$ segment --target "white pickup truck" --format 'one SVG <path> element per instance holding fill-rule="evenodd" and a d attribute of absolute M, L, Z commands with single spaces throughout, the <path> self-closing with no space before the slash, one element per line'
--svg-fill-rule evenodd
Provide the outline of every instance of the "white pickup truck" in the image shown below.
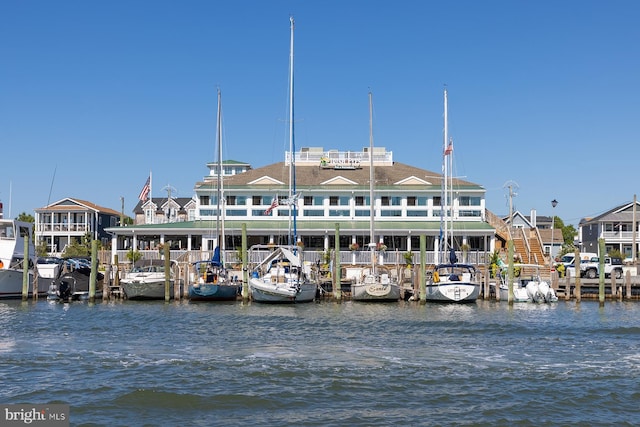
<path fill-rule="evenodd" d="M 580 263 L 580 277 L 585 277 L 593 280 L 599 276 L 599 267 L 600 265 L 598 257 L 593 257 L 588 260 L 582 260 Z M 623 275 L 623 264 L 620 258 L 605 257 L 604 262 L 604 271 L 605 277 L 609 277 L 613 274 L 616 279 L 620 279 Z M 573 264 L 566 269 L 569 276 L 575 276 L 575 268 Z"/>

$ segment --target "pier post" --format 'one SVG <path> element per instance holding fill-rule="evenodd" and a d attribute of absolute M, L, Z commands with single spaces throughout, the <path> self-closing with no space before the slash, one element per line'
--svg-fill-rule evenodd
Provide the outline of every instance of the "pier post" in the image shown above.
<path fill-rule="evenodd" d="M 110 296 L 111 271 L 111 264 L 107 263 L 103 282 L 102 295 L 103 302 L 109 300 Z"/>
<path fill-rule="evenodd" d="M 574 253 L 574 266 L 576 266 L 576 269 L 574 269 L 575 273 L 574 278 L 575 276 L 575 284 L 576 302 L 581 302 L 581 284 L 579 268 L 580 257 L 580 253 L 578 248 L 575 248 Z"/>
<path fill-rule="evenodd" d="M 420 246 L 420 264 L 419 277 L 420 299 L 420 304 L 426 304 L 426 235 L 422 234 L 421 233 L 419 242 Z"/>
<path fill-rule="evenodd" d="M 91 243 L 91 268 L 89 284 L 89 302 L 94 302 L 95 298 L 97 277 L 98 269 L 98 258 L 97 254 L 98 246 L 98 240 L 93 239 Z"/>
<path fill-rule="evenodd" d="M 38 294 L 39 284 L 39 275 L 37 267 L 37 261 L 36 263 L 33 267 L 33 274 L 32 287 L 33 291 L 32 298 L 35 301 L 37 301 L 39 296 Z"/>
<path fill-rule="evenodd" d="M 121 297 L 122 295 L 119 288 L 120 286 L 119 265 L 119 258 L 117 254 L 115 254 L 114 257 L 114 263 L 115 267 L 114 278 L 113 286 L 119 291 L 117 294 L 118 297 Z M 110 290 L 111 292 L 111 287 Z"/>
<path fill-rule="evenodd" d="M 615 275 L 613 272 L 610 274 L 611 288 L 611 299 L 614 300 L 615 300 L 617 293 L 617 285 Z"/>
<path fill-rule="evenodd" d="M 630 271 L 627 271 L 625 277 L 625 282 L 626 292 L 625 299 L 630 300 L 631 298 L 631 276 Z"/>
<path fill-rule="evenodd" d="M 170 249 L 170 241 L 165 241 L 163 246 L 164 266 L 164 280 L 165 278 L 164 285 L 164 290 L 165 302 L 169 302 L 171 297 L 170 292 Z"/>
<path fill-rule="evenodd" d="M 335 223 L 335 242 L 334 259 L 335 257 L 334 266 L 335 271 L 334 278 L 334 296 L 336 300 L 340 301 L 342 297 L 341 288 L 341 273 L 340 254 L 339 229 L 340 231 L 339 223 Z"/>
<path fill-rule="evenodd" d="M 241 293 L 243 301 L 247 302 L 249 298 L 248 275 L 247 244 L 247 236 L 246 223 L 242 223 L 241 234 L 241 243 L 242 265 L 242 289 Z"/>
<path fill-rule="evenodd" d="M 565 283 L 565 300 L 568 301 L 570 300 L 571 296 L 571 282 L 569 277 L 565 274 L 565 277 L 563 278 Z"/>
<path fill-rule="evenodd" d="M 599 253 L 599 305 L 603 307 L 605 300 L 605 271 L 604 273 L 605 242 L 603 238 L 598 239 Z M 576 274 L 578 274 L 578 267 L 576 267 Z"/>
<path fill-rule="evenodd" d="M 514 276 L 514 248 L 513 241 L 511 238 L 508 242 L 508 274 L 507 278 L 508 284 L 508 302 L 511 306 L 513 304 L 514 296 L 513 286 Z M 495 292 L 499 292 L 498 288 Z"/>
<path fill-rule="evenodd" d="M 28 299 L 29 279 L 29 261 L 30 257 L 29 250 L 29 240 L 28 236 L 24 236 L 24 250 L 22 267 L 23 267 L 22 293 L 22 301 L 26 301 Z M 37 288 L 34 288 L 34 293 L 37 293 Z"/>

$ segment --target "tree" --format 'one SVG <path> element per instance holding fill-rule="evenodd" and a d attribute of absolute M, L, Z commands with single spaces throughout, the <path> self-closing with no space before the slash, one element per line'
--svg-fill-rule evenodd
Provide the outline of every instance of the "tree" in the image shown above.
<path fill-rule="evenodd" d="M 25 212 L 21 212 L 16 219 L 17 221 L 28 222 L 32 224 L 36 223 L 35 222 L 35 218 L 30 214 L 28 214 Z"/>
<path fill-rule="evenodd" d="M 571 224 L 565 226 L 565 225 L 561 218 L 557 216 L 554 216 L 554 222 L 553 227 L 556 229 L 561 230 L 563 238 L 565 245 L 569 246 L 573 246 L 574 238 L 577 234 L 575 227 Z"/>

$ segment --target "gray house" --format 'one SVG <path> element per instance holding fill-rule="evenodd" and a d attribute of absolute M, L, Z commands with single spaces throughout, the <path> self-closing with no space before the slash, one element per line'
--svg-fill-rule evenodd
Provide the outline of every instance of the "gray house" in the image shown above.
<path fill-rule="evenodd" d="M 579 239 L 581 252 L 598 252 L 598 241 L 601 237 L 605 242 L 605 249 L 607 252 L 611 250 L 618 250 L 628 257 L 633 256 L 633 248 L 635 244 L 637 254 L 639 238 L 638 233 L 638 201 L 627 203 L 616 207 L 596 217 L 582 219 L 579 224 Z"/>

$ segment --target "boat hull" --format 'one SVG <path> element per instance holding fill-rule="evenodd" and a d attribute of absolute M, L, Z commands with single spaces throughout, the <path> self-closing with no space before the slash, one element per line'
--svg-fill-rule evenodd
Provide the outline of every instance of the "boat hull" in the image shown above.
<path fill-rule="evenodd" d="M 240 291 L 240 284 L 236 283 L 228 284 L 196 283 L 198 284 L 190 284 L 188 290 L 188 298 L 193 301 L 235 301 Z"/>
<path fill-rule="evenodd" d="M 267 303 L 302 303 L 314 301 L 319 287 L 315 283 L 307 282 L 302 282 L 297 287 L 289 283 L 267 283 L 257 277 L 250 280 L 250 290 L 253 301 Z"/>
<path fill-rule="evenodd" d="M 513 302 L 533 302 L 527 291 L 525 287 L 515 286 L 513 288 Z M 508 287 L 505 285 L 501 285 L 499 289 L 500 295 L 500 301 L 508 301 Z"/>
<path fill-rule="evenodd" d="M 0 299 L 13 299 L 22 297 L 23 270 L 13 269 L 2 269 L 0 272 Z M 38 280 L 38 295 L 43 296 L 47 295 L 48 285 L 45 280 Z M 33 273 L 29 272 L 28 282 L 29 286 L 28 285 L 29 290 L 28 297 L 33 297 Z"/>
<path fill-rule="evenodd" d="M 163 278 L 162 280 L 148 281 L 121 281 L 120 285 L 127 299 L 134 300 L 159 299 L 165 299 L 165 282 Z M 174 298 L 174 283 L 171 279 L 169 292 L 170 298 Z"/>
<path fill-rule="evenodd" d="M 460 303 L 475 302 L 479 296 L 480 290 L 480 285 L 473 283 L 456 282 L 452 283 L 428 283 L 426 286 L 426 300 L 436 302 L 451 302 Z"/>
<path fill-rule="evenodd" d="M 396 284 L 366 283 L 356 283 L 351 285 L 351 299 L 355 301 L 372 301 L 389 302 L 398 301 L 400 298 L 400 289 Z"/>

